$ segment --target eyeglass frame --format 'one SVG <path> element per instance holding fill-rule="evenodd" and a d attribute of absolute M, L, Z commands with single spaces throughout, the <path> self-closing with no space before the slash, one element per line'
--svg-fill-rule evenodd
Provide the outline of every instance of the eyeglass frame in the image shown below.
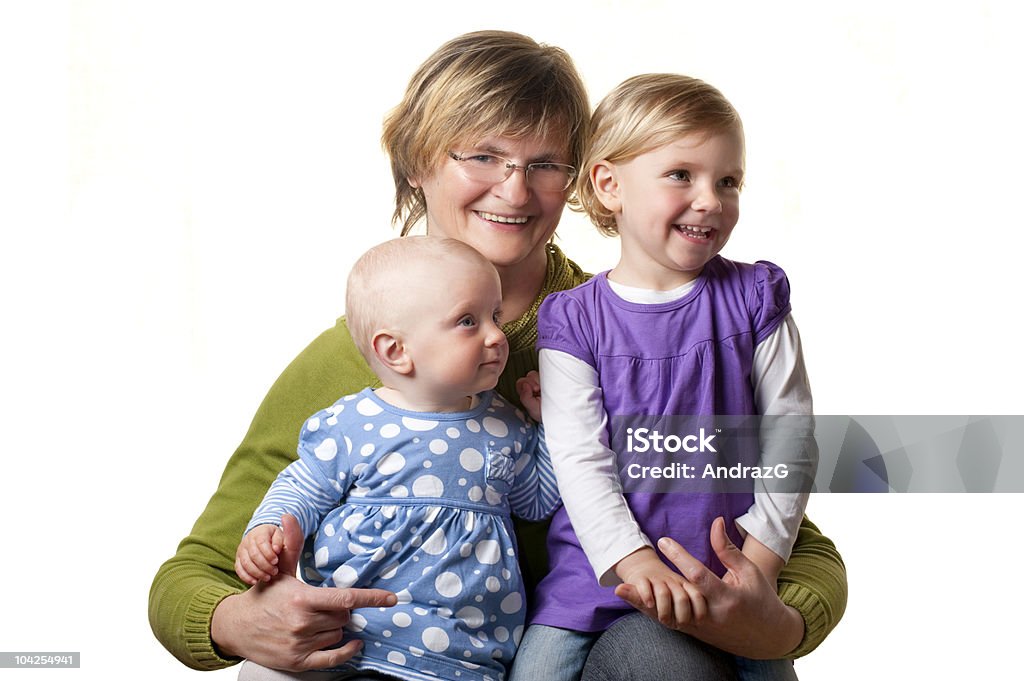
<path fill-rule="evenodd" d="M 574 166 L 567 164 L 546 161 L 529 163 L 524 165 L 516 163 L 502 156 L 493 153 L 473 154 L 489 156 L 505 163 L 505 176 L 500 180 L 495 180 L 492 184 L 499 184 L 508 180 L 516 170 L 522 170 L 528 186 L 537 191 L 559 191 L 563 192 L 569 189 L 578 176 L 578 169 Z M 530 183 L 530 172 L 536 166 L 543 166 L 545 165 L 568 169 L 566 185 L 559 190 L 551 189 L 543 189 L 535 187 Z M 461 163 L 466 163 L 470 158 L 448 150 L 448 154 L 450 158 Z"/>

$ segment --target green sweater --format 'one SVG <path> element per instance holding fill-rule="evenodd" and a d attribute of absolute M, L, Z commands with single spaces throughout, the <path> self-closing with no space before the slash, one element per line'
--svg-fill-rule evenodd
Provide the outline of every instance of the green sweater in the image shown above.
<path fill-rule="evenodd" d="M 152 583 L 149 600 L 150 625 L 160 642 L 183 663 L 195 669 L 212 670 L 235 664 L 239 659 L 221 657 L 211 640 L 210 629 L 213 612 L 222 599 L 247 589 L 234 572 L 235 551 L 249 519 L 277 474 L 296 458 L 296 441 L 301 425 L 309 415 L 333 403 L 338 397 L 381 384 L 357 350 L 343 318 L 313 341 L 281 374 L 260 406 L 243 441 L 229 461 L 214 495 L 175 555 L 161 566 Z M 836 625 L 845 610 L 847 591 L 845 567 L 833 543 L 805 518 L 790 560 L 778 579 L 781 599 L 801 612 L 806 624 L 805 638 L 791 657 L 810 653 Z M 545 295 L 581 284 L 589 277 L 552 244 L 548 250 L 548 268 L 543 288 L 532 306 L 521 318 L 504 326 L 510 349 L 509 361 L 497 389 L 515 401 L 514 381 L 536 367 L 536 312 Z M 524 559 L 523 570 L 528 585 L 535 584 L 546 571 L 547 559 L 543 543 L 547 524 L 518 522 L 516 528 Z"/>

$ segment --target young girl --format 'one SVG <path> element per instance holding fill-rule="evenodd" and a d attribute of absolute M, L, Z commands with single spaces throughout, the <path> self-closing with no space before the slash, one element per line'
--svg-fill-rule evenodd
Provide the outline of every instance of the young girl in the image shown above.
<path fill-rule="evenodd" d="M 558 659 L 566 680 L 577 678 L 590 645 L 613 622 L 635 611 L 615 594 L 632 590 L 664 625 L 682 626 L 705 615 L 708 606 L 697 589 L 659 559 L 647 537 L 671 536 L 721 576 L 725 572 L 709 545 L 709 528 L 716 517 L 723 516 L 730 535 L 773 585 L 791 550 L 807 499 L 807 493 L 687 493 L 683 480 L 674 494 L 630 493 L 616 466 L 624 456 L 613 433 L 624 418 L 700 415 L 811 414 L 811 400 L 796 328 L 790 315 L 788 280 L 780 268 L 768 262 L 743 264 L 718 257 L 737 221 L 744 166 L 744 137 L 739 115 L 718 90 L 698 80 L 677 74 L 635 76 L 618 86 L 599 106 L 592 119 L 592 142 L 578 188 L 584 208 L 603 234 L 621 236 L 621 257 L 615 268 L 572 290 L 550 295 L 540 309 L 538 342 L 544 414 L 549 445 L 565 507 L 553 519 L 548 542 L 552 571 L 538 587 L 533 615 L 512 677 L 517 681 L 552 677 L 550 660 Z M 759 663 L 729 659 L 746 678 L 794 678 L 791 662 Z M 803 443 L 788 458 L 793 474 L 813 475 L 817 451 Z"/>
<path fill-rule="evenodd" d="M 302 559 L 302 576 L 308 583 L 328 587 L 376 587 L 397 593 L 395 607 L 354 609 L 344 638 L 362 640 L 363 649 L 335 673 L 316 678 L 345 678 L 366 670 L 408 680 L 445 678 L 472 681 L 502 681 L 520 640 L 525 619 L 525 599 L 509 511 L 533 521 L 550 515 L 559 500 L 540 429 L 491 391 L 505 366 L 509 347 L 499 324 L 501 288 L 496 268 L 471 247 L 451 238 L 411 236 L 380 244 L 358 260 L 349 279 L 346 312 L 353 339 L 384 385 L 342 398 L 306 421 L 299 440 L 299 459 L 282 472 L 255 513 L 237 553 L 237 574 L 250 585 L 273 578 L 283 542 L 282 514 L 296 516 L 306 536 L 316 533 Z M 246 662 L 239 679 L 298 679 Z M 531 386 L 521 387 L 523 403 L 532 413 L 538 410 Z"/>

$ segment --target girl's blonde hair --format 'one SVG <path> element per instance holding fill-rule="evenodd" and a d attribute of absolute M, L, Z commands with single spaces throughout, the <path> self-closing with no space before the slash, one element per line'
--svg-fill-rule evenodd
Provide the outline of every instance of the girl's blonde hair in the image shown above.
<path fill-rule="evenodd" d="M 453 145 L 494 135 L 514 138 L 556 135 L 566 140 L 570 157 L 567 162 L 579 169 L 587 136 L 590 107 L 583 82 L 567 52 L 557 47 L 540 44 L 522 34 L 500 31 L 482 31 L 464 34 L 442 45 L 413 75 L 401 103 L 386 117 L 381 142 L 390 157 L 396 191 L 393 221 L 402 223 L 403 237 L 427 211 L 422 191 L 409 185 L 409 179 L 423 180 L 431 175 Z"/>
<path fill-rule="evenodd" d="M 742 123 L 738 113 L 718 89 L 698 79 L 678 74 L 645 74 L 633 77 L 623 82 L 603 99 L 591 118 L 591 137 L 576 183 L 576 193 L 582 209 L 603 234 L 614 237 L 618 232 L 613 214 L 599 202 L 590 180 L 590 171 L 595 164 L 603 160 L 613 163 L 624 162 L 669 143 L 682 136 L 694 133 L 710 135 L 735 131 L 742 137 Z"/>

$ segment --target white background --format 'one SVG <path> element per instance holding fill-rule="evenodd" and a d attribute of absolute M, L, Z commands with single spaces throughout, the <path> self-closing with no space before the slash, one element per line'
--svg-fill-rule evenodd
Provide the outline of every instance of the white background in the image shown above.
<path fill-rule="evenodd" d="M 156 679 L 201 678 L 172 659 L 151 636 L 145 612 L 150 579 L 199 514 L 267 388 L 291 358 L 342 312 L 345 276 L 353 259 L 368 246 L 388 237 L 393 185 L 379 142 L 381 122 L 417 65 L 447 38 L 484 27 L 517 30 L 570 51 L 596 100 L 624 78 L 644 71 L 677 71 L 704 78 L 724 91 L 746 120 L 748 165 L 742 217 L 725 254 L 738 260 L 771 259 L 788 270 L 819 414 L 1024 414 L 1019 332 L 1021 118 L 1021 19 L 1013 2 L 933 3 L 791 3 L 579 2 L 523 1 L 497 3 L 293 2 L 13 2 L 0 5 L 0 297 L 4 330 L 0 337 L 3 553 L 0 571 L 0 651 L 81 651 L 81 671 L 24 672 L 34 678 L 101 678 L 113 673 Z M 1012 669 L 1021 615 L 1019 495 L 922 495 L 814 496 L 808 513 L 839 546 L 849 569 L 850 603 L 844 620 L 817 652 L 797 663 L 802 679 L 992 676 Z M 567 214 L 559 231 L 563 247 L 591 272 L 613 266 L 618 244 L 601 238 L 577 215 Z"/>

